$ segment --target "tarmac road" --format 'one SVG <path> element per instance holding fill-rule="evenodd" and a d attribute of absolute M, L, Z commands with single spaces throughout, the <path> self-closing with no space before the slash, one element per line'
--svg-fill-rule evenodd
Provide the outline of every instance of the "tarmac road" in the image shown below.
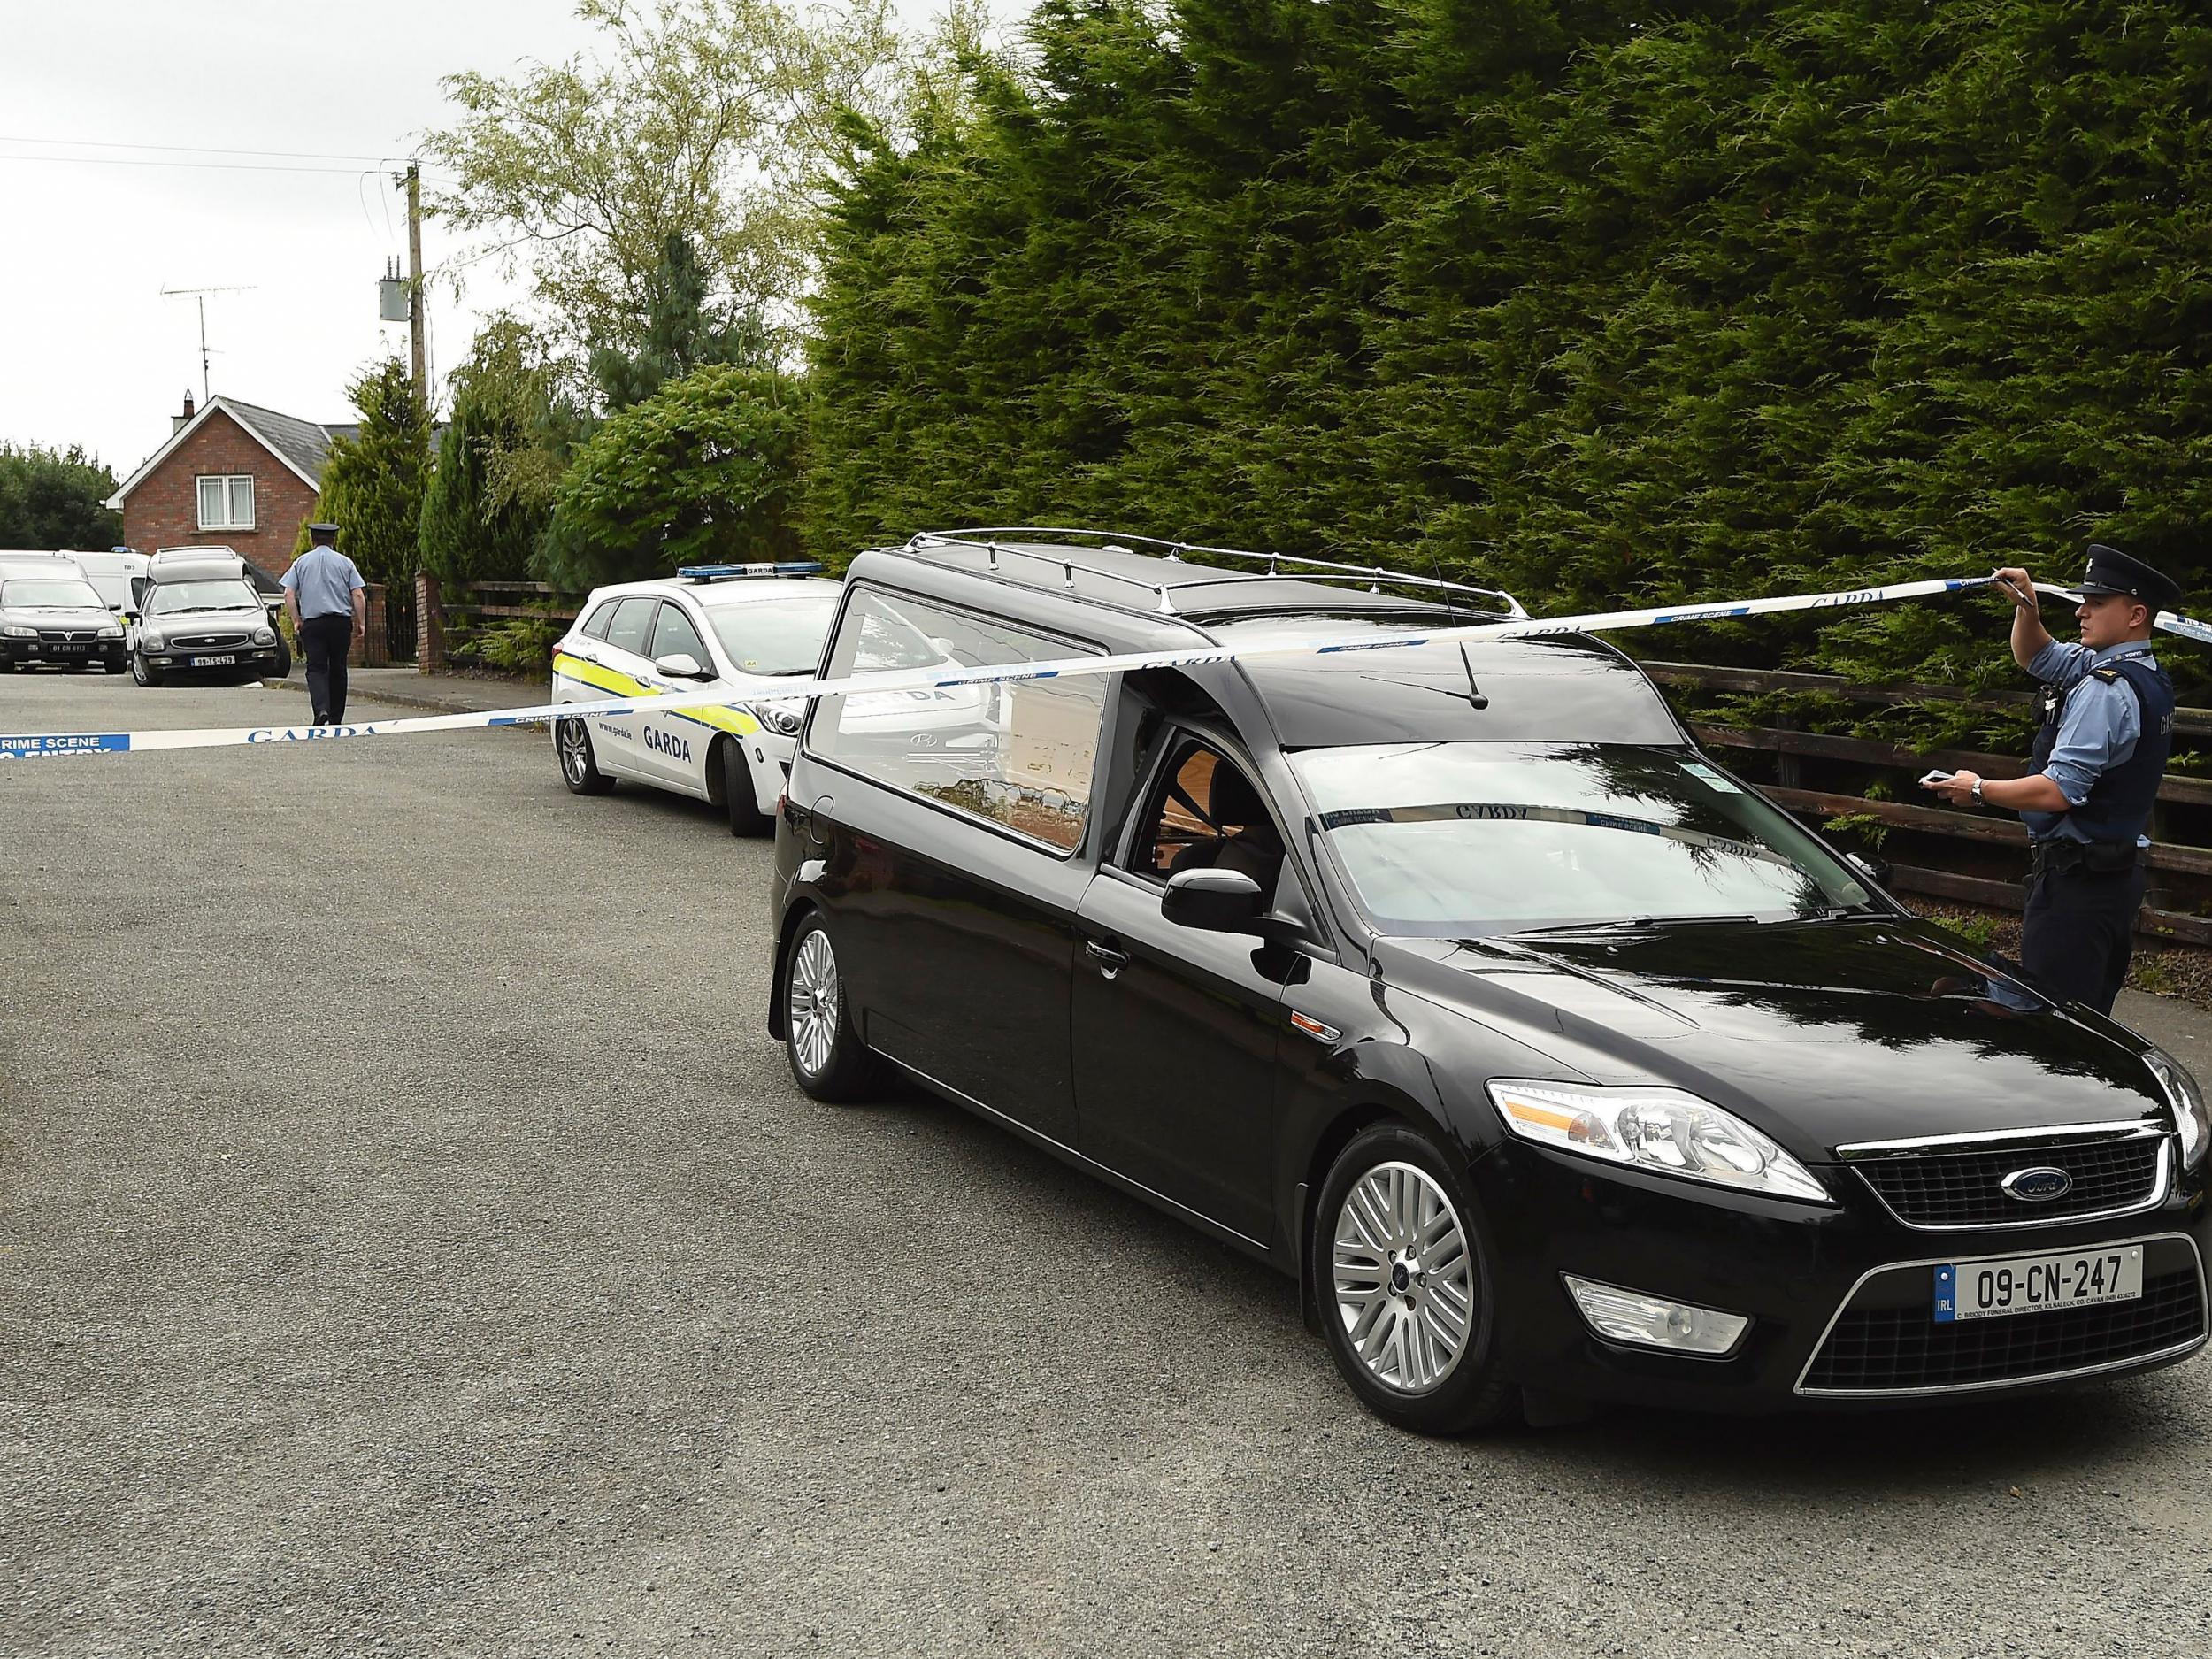
<path fill-rule="evenodd" d="M 1279 1279 L 954 1110 L 911 1099 L 839 1110 L 802 1097 L 763 1028 L 764 843 L 733 841 L 706 809 L 651 795 L 568 796 L 543 737 L 503 732 L 0 766 L 0 1650 L 11 1654 L 1656 1655 L 2201 1655 L 2212 1649 L 2212 1370 L 2205 1361 L 2043 1403 L 1776 1424 L 1619 1413 L 1583 1427 L 1437 1443 L 1397 1435 L 1357 1410 Z M 251 687 L 142 691 L 118 679 L 0 678 L 0 730 L 86 730 L 303 718 L 296 697 Z M 2205 1046 L 2203 1016 L 2138 998 L 2124 1010 L 2185 1052 Z"/>

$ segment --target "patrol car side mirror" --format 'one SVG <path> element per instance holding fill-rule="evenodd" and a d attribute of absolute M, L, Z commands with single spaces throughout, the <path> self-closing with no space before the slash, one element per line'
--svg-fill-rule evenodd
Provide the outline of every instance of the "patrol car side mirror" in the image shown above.
<path fill-rule="evenodd" d="M 678 652 L 663 656 L 656 659 L 655 665 L 657 672 L 665 678 L 703 680 L 713 678 L 711 671 L 704 668 L 688 653 Z"/>

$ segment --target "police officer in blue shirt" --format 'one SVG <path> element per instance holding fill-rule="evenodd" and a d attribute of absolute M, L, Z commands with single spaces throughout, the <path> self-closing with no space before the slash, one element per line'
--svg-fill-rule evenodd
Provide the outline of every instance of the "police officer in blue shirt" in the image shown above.
<path fill-rule="evenodd" d="M 2032 868 L 2022 941 L 2022 964 L 2047 993 L 2109 1014 L 2131 960 L 2134 921 L 2145 891 L 2148 821 L 2170 748 L 2175 693 L 2147 644 L 2156 614 L 2178 600 L 2179 588 L 2151 565 L 2108 546 L 2092 544 L 2078 609 L 2081 644 L 2055 642 L 2041 623 L 2037 595 L 2024 569 L 2001 569 L 1993 580 L 2016 604 L 2010 645 L 2016 659 L 2045 687 L 2029 776 L 1990 780 L 1964 771 L 1926 785 L 1952 804 L 1988 804 L 2019 811 L 2031 836 Z"/>
<path fill-rule="evenodd" d="M 365 595 L 364 581 L 353 562 L 334 546 L 339 526 L 321 522 L 308 525 L 311 544 L 282 577 L 286 607 L 306 656 L 306 676 L 314 725 L 335 724 L 343 722 L 348 689 L 347 665 L 352 644 L 365 638 Z"/>

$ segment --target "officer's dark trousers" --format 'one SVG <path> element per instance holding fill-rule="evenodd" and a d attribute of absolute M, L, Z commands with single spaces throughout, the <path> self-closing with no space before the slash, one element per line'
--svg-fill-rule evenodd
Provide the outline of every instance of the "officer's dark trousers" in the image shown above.
<path fill-rule="evenodd" d="M 2139 861 L 2132 868 L 2105 873 L 2046 864 L 2033 875 L 2027 900 L 2021 954 L 2024 967 L 2039 987 L 2054 997 L 2078 1001 L 2108 1015 L 2126 976 L 2131 953 L 2134 922 L 2144 895 L 2147 872 Z"/>
<path fill-rule="evenodd" d="M 306 657 L 306 676 L 314 724 L 336 724 L 343 721 L 348 687 L 347 668 L 353 627 L 350 612 L 303 618 L 298 630 Z"/>

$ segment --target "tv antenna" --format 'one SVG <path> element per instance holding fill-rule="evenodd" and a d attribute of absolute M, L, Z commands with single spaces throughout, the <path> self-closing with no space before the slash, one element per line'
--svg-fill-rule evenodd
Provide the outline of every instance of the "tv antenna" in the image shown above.
<path fill-rule="evenodd" d="M 209 373 L 210 348 L 207 343 L 204 302 L 206 295 L 252 291 L 256 285 L 239 285 L 227 287 L 165 288 L 159 291 L 165 296 L 194 296 L 197 306 L 203 373 L 203 405 L 211 400 Z"/>

